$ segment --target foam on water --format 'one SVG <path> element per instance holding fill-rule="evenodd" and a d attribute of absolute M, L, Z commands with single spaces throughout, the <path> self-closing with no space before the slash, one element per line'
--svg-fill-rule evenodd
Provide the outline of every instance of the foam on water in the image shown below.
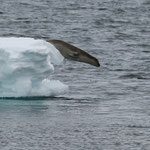
<path fill-rule="evenodd" d="M 38 96 L 54 96 L 65 93 L 68 88 L 67 85 L 65 85 L 58 80 L 53 80 L 51 79 L 54 72 L 54 64 L 58 64 L 57 65 L 61 64 L 64 58 L 63 57 L 55 47 L 51 44 L 43 40 L 36 39 L 30 38 L 16 38 L 13 37 L 9 38 L 0 38 L 0 97 L 15 97 Z"/>

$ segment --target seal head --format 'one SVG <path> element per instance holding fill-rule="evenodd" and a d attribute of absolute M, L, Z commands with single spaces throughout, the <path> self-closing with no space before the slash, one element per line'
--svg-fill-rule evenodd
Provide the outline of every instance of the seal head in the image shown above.
<path fill-rule="evenodd" d="M 79 48 L 76 47 L 70 44 L 60 40 L 48 40 L 46 41 L 54 45 L 64 57 L 64 58 L 75 61 L 87 63 L 97 67 L 100 67 L 100 63 L 99 62 L 96 58 L 84 51 Z"/>

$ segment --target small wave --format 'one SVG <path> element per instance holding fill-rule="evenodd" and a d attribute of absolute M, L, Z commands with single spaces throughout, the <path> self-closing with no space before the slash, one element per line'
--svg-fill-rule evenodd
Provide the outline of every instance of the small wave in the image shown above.
<path fill-rule="evenodd" d="M 150 51 L 146 50 L 148 51 L 144 50 L 143 52 L 146 53 L 150 53 Z"/>
<path fill-rule="evenodd" d="M 150 48 L 150 45 L 148 44 L 137 44 L 138 47 L 142 47 L 147 48 L 145 47 Z"/>
<path fill-rule="evenodd" d="M 150 126 L 137 125 L 128 125 L 129 128 L 144 128 L 142 129 L 148 128 L 149 130 Z"/>
<path fill-rule="evenodd" d="M 122 75 L 118 78 L 123 79 L 147 79 L 142 76 L 143 75 L 137 74 L 125 74 L 127 75 Z"/>

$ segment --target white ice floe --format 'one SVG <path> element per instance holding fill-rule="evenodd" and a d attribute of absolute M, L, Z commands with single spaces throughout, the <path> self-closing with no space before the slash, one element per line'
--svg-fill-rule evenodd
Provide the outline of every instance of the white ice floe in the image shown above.
<path fill-rule="evenodd" d="M 0 39 L 0 97 L 10 97 L 43 96 L 54 96 L 62 94 L 66 92 L 68 88 L 68 86 L 62 83 L 58 80 L 54 80 L 50 79 L 54 72 L 54 64 L 58 64 L 57 65 L 61 64 L 64 58 L 54 46 L 46 41 L 32 38 L 17 38 L 13 37 L 5 38 L 7 37 L 3 37 L 1 38 Z"/>

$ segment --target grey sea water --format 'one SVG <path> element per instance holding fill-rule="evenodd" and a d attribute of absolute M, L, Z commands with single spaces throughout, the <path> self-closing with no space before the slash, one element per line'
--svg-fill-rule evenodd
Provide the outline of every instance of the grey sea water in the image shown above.
<path fill-rule="evenodd" d="M 96 68 L 86 64 L 66 61 L 65 65 L 57 67 L 54 75 L 54 79 L 58 79 L 68 85 L 70 89 L 68 93 L 54 98 L 46 98 L 42 97 L 32 98 L 4 99 L 0 99 L 0 150 L 150 150 L 150 0 L 144 0 L 86 0 L 79 1 L 73 0 L 0 0 L 0 36 L 29 37 L 48 39 L 60 39 L 73 44 L 85 50 L 98 58 L 101 64 L 101 68 Z"/>

